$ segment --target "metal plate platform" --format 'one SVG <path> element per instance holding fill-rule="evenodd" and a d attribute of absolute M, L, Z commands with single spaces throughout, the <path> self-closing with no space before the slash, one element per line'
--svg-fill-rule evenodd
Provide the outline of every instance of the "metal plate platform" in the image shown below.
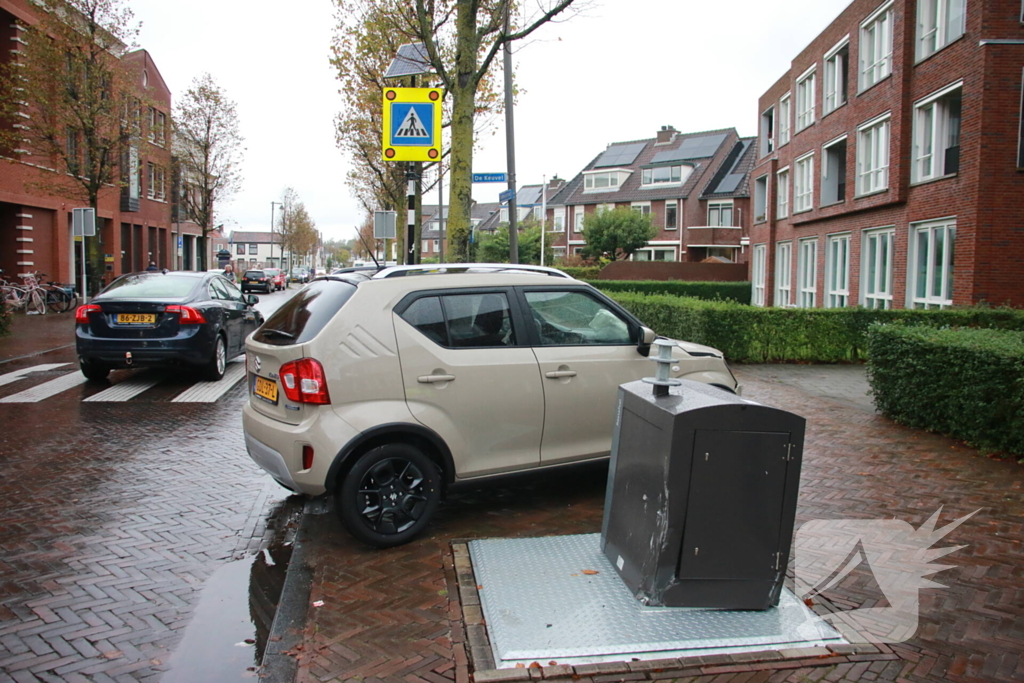
<path fill-rule="evenodd" d="M 642 606 L 633 596 L 600 550 L 600 534 L 518 539 L 490 539 L 469 542 L 469 550 L 497 669 L 534 662 L 578 665 L 589 663 L 787 649 L 845 643 L 841 636 L 785 588 L 778 607 L 762 612 Z"/>

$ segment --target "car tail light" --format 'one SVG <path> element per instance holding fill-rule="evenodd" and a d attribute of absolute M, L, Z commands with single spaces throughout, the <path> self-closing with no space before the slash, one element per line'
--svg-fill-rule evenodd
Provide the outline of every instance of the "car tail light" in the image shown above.
<path fill-rule="evenodd" d="M 302 467 L 305 471 L 312 467 L 314 458 L 314 448 L 310 445 L 303 445 L 302 450 Z"/>
<path fill-rule="evenodd" d="M 168 305 L 165 309 L 165 313 L 178 313 L 180 316 L 179 324 L 204 324 L 208 321 L 199 310 L 193 307 L 180 305 Z"/>
<path fill-rule="evenodd" d="M 316 359 L 304 358 L 299 360 L 286 363 L 279 369 L 279 375 L 286 397 L 291 401 L 300 403 L 321 404 L 330 404 L 330 398 L 322 365 Z"/>
<path fill-rule="evenodd" d="M 77 324 L 89 324 L 90 321 L 88 315 L 93 312 L 101 312 L 101 306 L 94 304 L 88 304 L 77 307 L 75 318 Z"/>

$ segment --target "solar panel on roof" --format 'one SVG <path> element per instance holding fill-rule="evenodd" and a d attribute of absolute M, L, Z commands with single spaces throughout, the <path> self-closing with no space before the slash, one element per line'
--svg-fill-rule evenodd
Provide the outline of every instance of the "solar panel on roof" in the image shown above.
<path fill-rule="evenodd" d="M 713 192 L 716 193 L 725 193 L 734 192 L 737 188 L 745 175 L 744 173 L 733 173 L 725 176 Z"/>
<path fill-rule="evenodd" d="M 391 78 L 429 73 L 433 71 L 424 43 L 411 43 L 400 46 L 395 58 L 388 67 L 385 78 Z"/>
<path fill-rule="evenodd" d="M 594 166 L 595 168 L 625 166 L 632 164 L 643 149 L 647 143 L 633 143 L 610 146 L 598 159 Z"/>
<path fill-rule="evenodd" d="M 651 162 L 653 164 L 701 158 L 712 157 L 726 138 L 726 134 L 686 138 L 677 149 L 661 151 L 655 155 Z"/>

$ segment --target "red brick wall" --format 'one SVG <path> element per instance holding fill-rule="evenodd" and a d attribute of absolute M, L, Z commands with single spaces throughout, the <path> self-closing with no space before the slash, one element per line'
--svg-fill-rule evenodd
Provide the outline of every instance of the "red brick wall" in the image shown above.
<path fill-rule="evenodd" d="M 669 262 L 617 261 L 604 267 L 598 277 L 605 280 L 668 280 L 730 282 L 747 280 L 747 265 L 737 264 Z"/>

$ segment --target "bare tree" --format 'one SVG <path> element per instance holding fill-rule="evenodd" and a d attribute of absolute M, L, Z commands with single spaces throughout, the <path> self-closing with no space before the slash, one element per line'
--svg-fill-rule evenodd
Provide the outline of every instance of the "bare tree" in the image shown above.
<path fill-rule="evenodd" d="M 314 252 L 319 242 L 320 237 L 314 222 L 294 189 L 289 187 L 284 192 L 279 226 L 282 248 L 288 251 L 291 255 L 291 263 L 292 267 L 303 261 Z"/>
<path fill-rule="evenodd" d="M 210 74 L 205 73 L 193 80 L 192 84 L 175 106 L 174 123 L 174 148 L 181 189 L 177 198 L 179 215 L 197 224 L 202 230 L 199 248 L 202 269 L 207 269 L 207 236 L 215 227 L 217 205 L 238 191 L 241 184 L 240 167 L 244 151 L 235 104 L 216 83 Z"/>

